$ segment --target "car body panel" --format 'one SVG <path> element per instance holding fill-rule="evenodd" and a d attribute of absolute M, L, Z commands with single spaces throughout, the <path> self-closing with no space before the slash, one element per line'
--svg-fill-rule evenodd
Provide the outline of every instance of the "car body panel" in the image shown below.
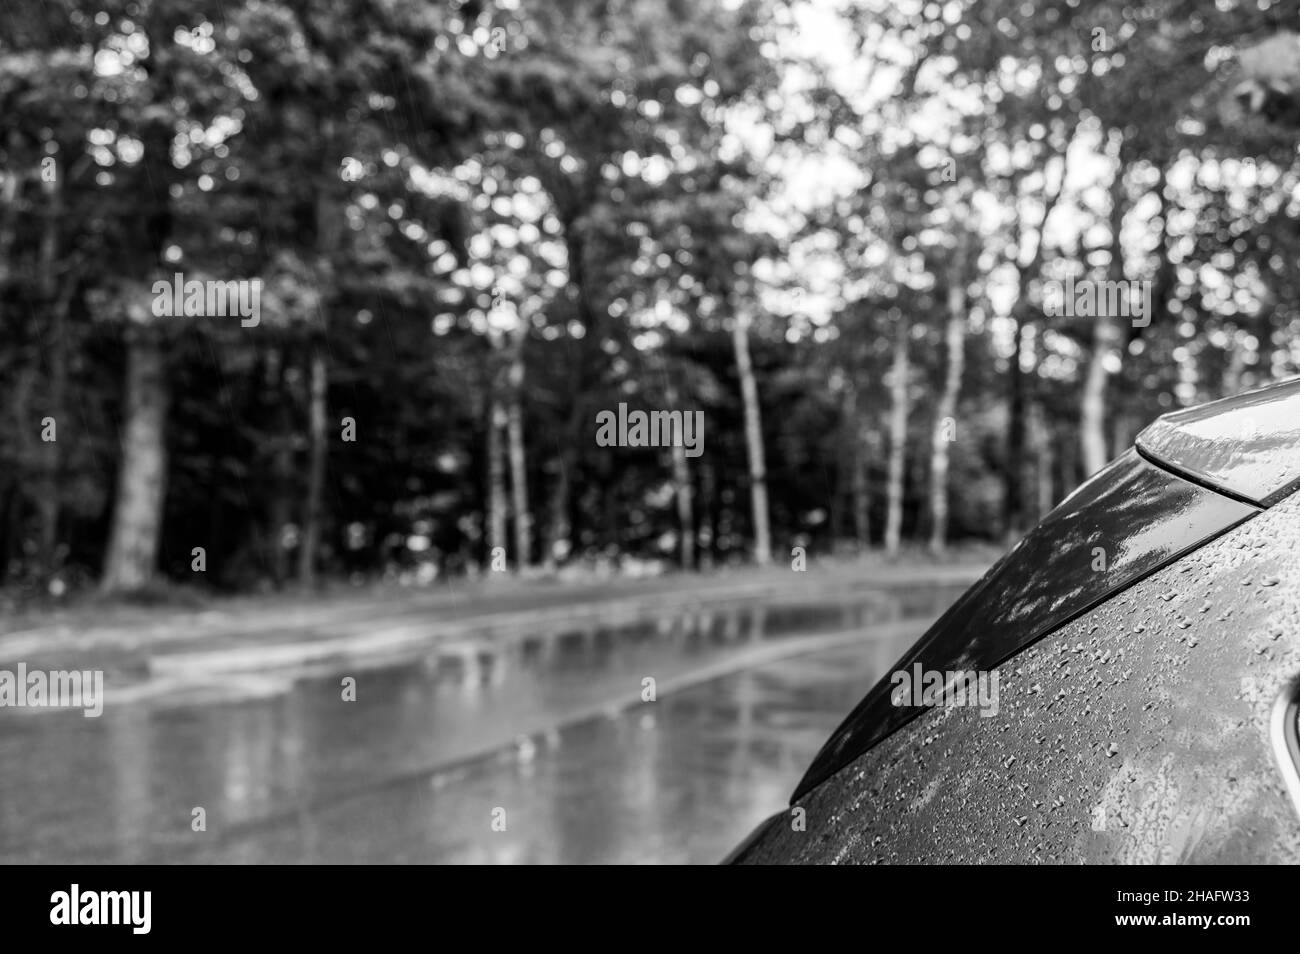
<path fill-rule="evenodd" d="M 1071 494 L 942 616 L 902 659 L 893 671 L 910 671 L 918 664 L 926 671 L 989 670 L 1059 626 L 1174 559 L 1259 512 L 1257 507 L 1223 496 L 1154 467 L 1131 449 Z M 924 711 L 926 707 L 894 705 L 890 673 L 885 675 L 845 720 L 822 749 L 794 793 L 795 800 Z"/>
<path fill-rule="evenodd" d="M 1278 700 L 1300 671 L 1300 495 L 1295 495 L 1149 576 L 1038 642 L 1002 667 L 998 714 L 987 719 L 974 707 L 931 708 L 797 800 L 781 824 L 771 822 L 735 861 L 820 863 L 1127 862 L 1299 863 L 1300 821 L 1272 744 L 1270 725 Z"/>
<path fill-rule="evenodd" d="M 1265 507 L 1290 494 L 1300 483 L 1300 377 L 1162 416 L 1141 432 L 1136 441 L 1137 450 L 1145 457 L 1174 472 L 1217 491 Z"/>

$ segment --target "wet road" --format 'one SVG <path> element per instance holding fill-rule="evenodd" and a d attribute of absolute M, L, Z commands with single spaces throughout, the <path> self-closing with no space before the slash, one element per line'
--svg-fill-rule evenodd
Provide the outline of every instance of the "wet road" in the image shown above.
<path fill-rule="evenodd" d="M 7 862 L 716 862 L 762 818 L 780 808 L 829 731 L 957 592 L 946 587 L 887 600 L 861 595 L 822 605 L 731 606 L 626 623 L 523 633 L 485 633 L 368 670 L 223 677 L 223 689 L 110 706 L 95 720 L 70 711 L 0 711 L 0 860 Z M 647 701 L 647 679 L 654 679 L 656 699 Z"/>

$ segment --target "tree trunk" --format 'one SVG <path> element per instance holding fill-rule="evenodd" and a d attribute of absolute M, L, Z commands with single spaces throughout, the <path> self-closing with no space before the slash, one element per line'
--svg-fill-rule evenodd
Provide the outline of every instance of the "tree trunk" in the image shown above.
<path fill-rule="evenodd" d="M 886 496 L 887 506 L 884 542 L 886 551 L 890 556 L 897 555 L 900 546 L 903 511 L 906 435 L 908 408 L 908 323 L 901 314 L 897 320 L 893 350 L 890 387 L 891 400 L 890 417 L 890 440 Z"/>
<path fill-rule="evenodd" d="M 1228 396 L 1238 394 L 1243 388 L 1243 377 L 1246 367 L 1245 362 L 1246 348 L 1236 340 L 1238 329 L 1234 328 L 1229 332 L 1228 360 L 1225 362 L 1222 375 L 1221 396 Z"/>
<path fill-rule="evenodd" d="M 754 560 L 761 567 L 771 562 L 771 547 L 765 461 L 759 401 L 749 348 L 749 315 L 740 309 L 733 320 L 733 344 L 742 393 L 745 421 L 745 433 L 749 470 L 754 536 Z"/>
<path fill-rule="evenodd" d="M 679 555 L 681 567 L 687 571 L 695 569 L 695 531 L 694 496 L 691 472 L 685 446 L 675 444 L 670 447 L 671 465 L 680 536 Z M 676 387 L 670 380 L 665 389 L 665 396 L 670 409 L 681 410 L 683 415 L 690 414 L 690 410 L 680 409 Z"/>
<path fill-rule="evenodd" d="M 559 435 L 560 446 L 555 459 L 556 465 L 555 481 L 551 489 L 548 520 L 549 528 L 546 549 L 548 561 L 552 563 L 563 563 L 572 555 L 583 514 L 575 510 L 573 500 L 574 482 L 580 459 L 580 448 L 590 422 L 581 417 L 580 410 L 587 403 L 577 395 L 570 395 L 573 405 L 569 418 Z"/>
<path fill-rule="evenodd" d="M 294 476 L 293 428 L 290 396 L 285 389 L 285 367 L 289 360 L 283 350 L 273 349 L 268 355 L 265 373 L 265 387 L 268 394 L 274 395 L 275 406 L 270 410 L 275 433 L 270 448 L 271 459 L 272 493 L 269 510 L 270 537 L 268 541 L 272 576 L 276 587 L 284 587 L 290 580 L 289 552 L 284 545 L 286 528 L 292 523 Z"/>
<path fill-rule="evenodd" d="M 1113 354 L 1120 335 L 1117 316 L 1099 315 L 1093 319 L 1095 323 L 1091 354 L 1081 397 L 1081 445 L 1085 474 L 1090 476 L 1104 467 L 1108 460 L 1105 426 L 1105 396 L 1108 373 L 1105 365 L 1108 357 Z M 1117 166 L 1111 192 L 1110 228 L 1111 232 L 1111 259 L 1108 270 L 1111 281 L 1122 281 L 1124 273 L 1121 238 L 1121 229 L 1125 211 L 1122 164 Z"/>
<path fill-rule="evenodd" d="M 931 532 L 929 548 L 932 553 L 942 552 L 946 546 L 949 511 L 948 476 L 950 443 L 955 438 L 956 412 L 964 364 L 964 343 L 967 319 L 966 262 L 966 236 L 959 236 L 948 274 L 948 318 L 946 328 L 946 369 L 943 388 L 937 404 L 931 444 L 930 488 Z"/>
<path fill-rule="evenodd" d="M 309 463 L 307 488 L 298 562 L 298 581 L 304 585 L 315 584 L 317 559 L 321 534 L 322 508 L 327 451 L 327 398 L 328 382 L 327 367 L 323 351 L 318 345 L 312 352 L 310 369 L 309 400 Z"/>
<path fill-rule="evenodd" d="M 297 571 L 299 584 L 311 585 L 316 582 L 323 517 L 324 487 L 328 445 L 327 424 L 328 370 L 324 349 L 330 326 L 330 315 L 337 303 L 338 293 L 334 265 L 341 252 L 346 226 L 343 189 L 338 174 L 339 149 L 335 118 L 321 115 L 317 123 L 321 163 L 319 183 L 321 187 L 314 190 L 313 215 L 315 227 L 316 266 L 321 288 L 321 303 L 316 322 L 309 335 L 310 361 L 309 390 L 309 452 L 306 496 Z"/>
<path fill-rule="evenodd" d="M 575 453 L 566 449 L 557 455 L 554 461 L 554 476 L 548 506 L 548 527 L 543 558 L 547 569 L 553 569 L 567 560 L 571 552 L 572 525 L 569 510 L 571 494 L 571 471 L 576 466 Z"/>
<path fill-rule="evenodd" d="M 511 348 L 508 374 L 509 402 L 507 413 L 507 433 L 514 520 L 516 563 L 519 571 L 527 571 L 531 564 L 533 518 L 529 503 L 527 480 L 527 464 L 523 430 L 522 393 L 524 378 L 523 346 L 527 328 L 521 317 L 511 336 Z"/>
<path fill-rule="evenodd" d="M 63 218 L 63 196 L 60 179 L 57 174 L 52 181 L 42 181 L 42 188 L 48 197 L 39 255 L 39 294 L 43 306 L 49 309 L 49 341 L 48 350 L 50 363 L 48 413 L 59 424 L 63 424 L 68 362 L 67 315 L 76 286 L 75 276 L 67 275 L 61 287 L 55 270 L 58 257 L 59 228 Z M 58 530 L 62 499 L 62 457 L 57 440 L 43 443 L 43 488 L 38 501 L 40 516 L 40 571 L 43 577 L 51 578 L 57 569 Z"/>
<path fill-rule="evenodd" d="M 560 209 L 560 215 L 569 263 L 569 291 L 585 333 L 570 350 L 573 362 L 567 399 L 570 411 L 561 439 L 563 443 L 558 456 L 559 470 L 550 501 L 550 528 L 547 555 L 550 562 L 563 562 L 573 553 L 577 533 L 581 532 L 584 515 L 581 507 L 574 509 L 573 502 L 574 477 L 580 458 L 580 450 L 591 437 L 590 396 L 596 392 L 594 368 L 603 365 L 604 355 L 600 352 L 602 311 L 593 303 L 588 287 L 586 264 L 586 242 L 578 224 L 579 215 L 575 209 Z"/>
<path fill-rule="evenodd" d="M 572 464 L 564 452 L 554 458 L 552 468 L 554 472 L 547 509 L 547 527 L 543 550 L 543 563 L 548 570 L 553 570 L 567 559 L 571 546 L 570 541 L 571 527 L 568 509 L 570 496 L 569 475 Z"/>
<path fill-rule="evenodd" d="M 1013 317 L 1013 352 L 1010 358 L 1009 376 L 1008 429 L 1005 469 L 1005 488 L 1003 504 L 1004 534 L 1009 539 L 1016 539 L 1023 533 L 1024 513 L 1023 467 L 1025 441 L 1025 382 L 1021 362 L 1024 335 L 1022 317 Z"/>
<path fill-rule="evenodd" d="M 128 317 L 123 334 L 126 356 L 126 374 L 119 472 L 101 583 L 103 592 L 125 592 L 145 587 L 153 577 L 161 539 L 167 478 L 166 427 L 170 398 L 164 343 L 140 302 L 123 301 Z M 143 121 L 140 136 L 144 151 L 138 168 L 141 188 L 131 217 L 141 230 L 141 247 L 134 249 L 132 278 L 147 284 L 171 232 L 173 214 L 171 188 L 178 175 L 171 157 L 171 141 L 176 129 L 165 114 Z M 159 101 L 166 101 L 174 90 L 173 77 L 152 56 L 140 62 Z M 151 50 L 160 48 L 156 18 L 146 17 L 141 29 Z"/>
<path fill-rule="evenodd" d="M 1090 476 L 1105 466 L 1107 459 L 1106 439 L 1104 430 L 1106 370 L 1104 366 L 1105 357 L 1110 352 L 1114 336 L 1110 318 L 1100 316 L 1096 319 L 1091 356 L 1085 378 L 1081 401 L 1081 448 L 1085 475 Z"/>
<path fill-rule="evenodd" d="M 487 450 L 488 458 L 488 508 L 487 531 L 488 561 L 490 567 L 499 548 L 504 554 L 507 544 L 507 512 L 508 508 L 506 450 L 502 435 L 506 422 L 507 413 L 497 396 L 493 396 L 489 409 Z"/>
<path fill-rule="evenodd" d="M 166 486 L 166 459 L 165 430 L 169 399 L 163 348 L 152 329 L 146 327 L 127 332 L 125 416 L 122 431 L 122 453 L 113 515 L 101 586 L 104 592 L 115 593 L 141 589 L 151 581 L 157 559 Z"/>
<path fill-rule="evenodd" d="M 507 416 L 508 456 L 510 465 L 512 506 L 514 514 L 514 536 L 517 568 L 522 571 L 527 570 L 531 563 L 532 539 L 532 516 L 528 498 L 526 457 L 523 433 L 521 401 L 518 394 L 511 395 Z"/>
<path fill-rule="evenodd" d="M 1054 483 L 1056 467 L 1055 450 L 1052 440 L 1052 434 L 1041 403 L 1036 401 L 1031 409 L 1030 426 L 1035 452 L 1036 519 L 1040 519 L 1052 509 L 1055 503 Z"/>
<path fill-rule="evenodd" d="M 689 463 L 684 446 L 673 445 L 671 449 L 672 466 L 677 512 L 680 529 L 680 557 L 682 569 L 693 570 L 695 566 L 695 546 L 693 490 Z"/>
<path fill-rule="evenodd" d="M 715 470 L 707 458 L 702 458 L 700 469 L 700 491 L 698 504 L 695 508 L 699 514 L 699 524 L 696 538 L 699 565 L 702 570 L 712 570 L 714 561 L 716 506 L 717 502 Z"/>
<path fill-rule="evenodd" d="M 1026 457 L 1026 473 L 1024 479 L 1032 489 L 1026 493 L 1026 499 L 1034 503 L 1029 511 L 1031 519 L 1026 523 L 1036 523 L 1051 509 L 1053 453 L 1045 408 L 1040 390 L 1038 369 L 1041 358 L 1043 336 L 1040 332 L 1034 336 L 1028 350 L 1030 361 L 1026 392 L 1025 422 L 1028 450 Z"/>

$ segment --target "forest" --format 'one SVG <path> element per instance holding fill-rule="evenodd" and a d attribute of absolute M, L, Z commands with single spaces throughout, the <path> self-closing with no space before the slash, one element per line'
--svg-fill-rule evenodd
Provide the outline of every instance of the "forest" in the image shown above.
<path fill-rule="evenodd" d="M 1298 3 L 1072 0 L 8 0 L 0 10 L 0 590 L 10 600 L 181 587 L 252 592 L 379 579 L 424 584 L 461 575 L 689 571 L 834 554 L 932 552 L 975 541 L 1009 545 L 1161 413 L 1296 373 L 1300 358 L 1300 175 L 1295 134 L 1264 99 L 1300 57 L 1287 30 L 1300 21 Z M 698 427 L 694 443 L 600 438 L 601 424 L 640 412 Z M 1242 86 L 1273 70 L 1264 95 Z"/>

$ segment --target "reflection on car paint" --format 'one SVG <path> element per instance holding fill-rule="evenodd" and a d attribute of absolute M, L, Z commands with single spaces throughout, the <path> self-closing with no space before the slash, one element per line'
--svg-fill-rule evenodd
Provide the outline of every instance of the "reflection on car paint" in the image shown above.
<path fill-rule="evenodd" d="M 1150 465 L 1131 449 L 1076 490 L 961 597 L 894 667 L 897 671 L 919 663 L 929 670 L 990 669 L 1054 629 L 1161 566 L 1259 512 L 1256 507 L 1217 494 Z M 791 798 L 797 799 L 924 710 L 891 705 L 888 674 L 865 697 L 823 747 Z"/>
<path fill-rule="evenodd" d="M 1299 493 L 1127 588 L 1038 641 L 1003 666 L 1002 715 L 986 720 L 968 708 L 928 710 L 797 801 L 807 825 L 794 831 L 790 810 L 738 859 L 739 863 L 964 864 L 1295 864 L 1300 861 L 1300 817 L 1282 784 L 1268 726 L 1276 703 L 1300 671 L 1300 550 L 1288 545 L 1300 536 Z"/>

